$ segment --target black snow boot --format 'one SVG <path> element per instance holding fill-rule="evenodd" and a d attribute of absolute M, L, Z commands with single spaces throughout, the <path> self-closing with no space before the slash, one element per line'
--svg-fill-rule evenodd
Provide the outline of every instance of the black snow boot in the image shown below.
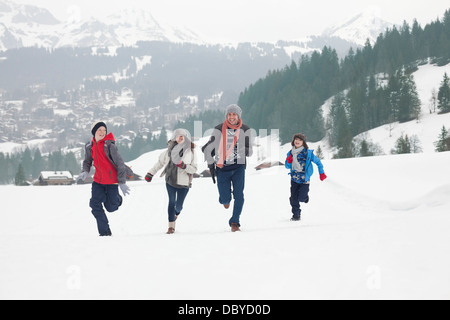
<path fill-rule="evenodd" d="M 299 215 L 300 216 L 295 216 L 295 215 L 289 220 L 292 221 L 300 221 L 301 220 L 301 216 Z"/>
<path fill-rule="evenodd" d="M 110 229 L 108 227 L 108 230 L 103 233 L 100 234 L 101 238 L 103 236 L 112 236 L 112 233 Z"/>

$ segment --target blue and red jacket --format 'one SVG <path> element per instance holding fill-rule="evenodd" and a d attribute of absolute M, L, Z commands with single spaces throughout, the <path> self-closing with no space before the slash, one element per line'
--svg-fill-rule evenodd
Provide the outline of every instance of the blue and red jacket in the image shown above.
<path fill-rule="evenodd" d="M 305 177 L 304 181 L 306 182 L 310 181 L 311 176 L 312 176 L 314 171 L 313 168 L 312 163 L 315 163 L 317 166 L 320 174 L 324 173 L 324 170 L 323 165 L 321 161 L 318 157 L 314 155 L 314 150 L 307 149 L 307 156 L 305 166 Z M 298 183 L 300 183 L 294 179 L 294 172 L 295 172 L 293 168 L 292 163 L 288 163 L 286 158 L 285 164 L 285 168 L 290 169 L 290 174 L 292 178 L 292 180 Z M 292 154 L 290 150 L 287 154 L 287 159 Z"/>

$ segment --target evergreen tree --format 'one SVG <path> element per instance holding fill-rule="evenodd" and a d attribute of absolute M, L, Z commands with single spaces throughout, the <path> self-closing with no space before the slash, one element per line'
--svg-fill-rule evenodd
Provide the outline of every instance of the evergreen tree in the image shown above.
<path fill-rule="evenodd" d="M 48 158 L 48 168 L 46 168 L 50 171 L 59 171 L 64 170 L 64 156 L 63 156 L 61 151 L 55 151 L 50 154 Z"/>
<path fill-rule="evenodd" d="M 324 158 L 323 152 L 321 146 L 319 145 L 316 150 L 315 153 L 315 154 L 319 159 L 323 160 Z"/>
<path fill-rule="evenodd" d="M 34 153 L 33 161 L 32 166 L 32 175 L 35 179 L 40 175 L 41 171 L 45 170 L 45 160 L 42 156 L 39 148 L 37 148 Z M 78 170 L 79 168 L 81 166 L 78 166 Z"/>
<path fill-rule="evenodd" d="M 369 147 L 369 143 L 364 139 L 363 139 L 360 145 L 359 156 L 362 157 L 367 157 L 375 155 L 370 151 Z"/>
<path fill-rule="evenodd" d="M 445 72 L 444 77 L 444 78 L 439 89 L 438 96 L 438 108 L 440 111 L 440 113 L 445 113 L 450 112 L 450 81 L 448 76 Z"/>
<path fill-rule="evenodd" d="M 28 178 L 32 175 L 32 164 L 33 160 L 31 154 L 31 150 L 27 147 L 21 156 L 21 162 L 22 164 L 25 177 Z"/>
<path fill-rule="evenodd" d="M 396 114 L 398 122 L 406 122 L 414 119 L 415 118 L 417 119 L 420 113 L 420 101 L 412 74 L 409 73 L 403 68 L 397 72 L 395 76 L 396 79 L 395 84 L 396 86 L 392 93 L 392 99 L 391 101 L 394 113 Z"/>
<path fill-rule="evenodd" d="M 4 153 L 0 152 L 0 184 L 6 183 L 7 179 L 7 162 Z"/>
<path fill-rule="evenodd" d="M 6 157 L 6 183 L 12 183 L 14 180 L 15 175 L 17 171 L 15 163 L 20 163 L 20 160 L 18 156 L 13 154 L 14 155 L 7 154 Z"/>
<path fill-rule="evenodd" d="M 447 130 L 444 125 L 441 130 L 441 132 L 438 138 L 438 141 L 435 142 L 435 151 L 437 152 L 441 152 L 450 151 L 449 147 L 447 143 L 448 139 L 450 138 L 448 130 Z"/>
<path fill-rule="evenodd" d="M 352 136 L 355 136 L 361 133 L 370 129 L 368 123 L 368 111 L 367 106 L 366 95 L 367 89 L 366 84 L 364 81 L 359 84 L 351 88 L 347 94 L 348 104 L 349 123 Z"/>
<path fill-rule="evenodd" d="M 339 93 L 335 95 L 331 103 L 329 117 L 327 126 L 329 130 L 329 139 L 331 146 L 337 146 L 339 141 L 342 130 L 348 127 L 348 123 L 345 112 L 346 106 L 346 99 L 343 93 Z"/>
<path fill-rule="evenodd" d="M 130 159 L 135 159 L 137 158 L 144 153 L 151 151 L 146 149 L 147 142 L 146 141 L 142 136 L 143 135 L 138 134 L 133 141 L 133 142 L 131 146 L 129 155 Z"/>
<path fill-rule="evenodd" d="M 24 170 L 22 164 L 23 163 L 20 163 L 16 174 L 15 177 L 15 185 L 18 186 L 23 186 L 27 185 Z"/>
<path fill-rule="evenodd" d="M 404 137 L 403 133 L 397 140 L 395 144 L 395 149 L 390 153 L 395 154 L 402 154 L 411 153 L 411 146 L 410 141 L 408 135 L 405 135 Z"/>
<path fill-rule="evenodd" d="M 350 158 L 354 157 L 354 153 L 353 138 L 347 118 L 344 109 L 339 109 L 337 117 L 337 129 L 338 127 L 337 135 L 337 142 L 338 152 L 336 156 L 338 158 Z"/>
<path fill-rule="evenodd" d="M 73 174 L 78 174 L 78 173 L 80 170 L 80 165 L 77 160 L 75 154 L 72 152 L 70 152 L 65 155 L 64 160 L 65 165 L 64 166 L 64 170 L 67 171 L 71 172 Z"/>

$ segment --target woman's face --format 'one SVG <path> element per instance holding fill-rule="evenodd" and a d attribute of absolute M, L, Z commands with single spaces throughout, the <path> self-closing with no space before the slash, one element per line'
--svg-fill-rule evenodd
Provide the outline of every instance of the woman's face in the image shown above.
<path fill-rule="evenodd" d="M 298 148 L 302 146 L 303 146 L 303 140 L 297 138 L 297 139 L 294 140 L 294 144 L 296 148 Z"/>
<path fill-rule="evenodd" d="M 176 137 L 176 141 L 179 145 L 180 144 L 184 143 L 185 139 L 183 135 L 179 135 Z"/>

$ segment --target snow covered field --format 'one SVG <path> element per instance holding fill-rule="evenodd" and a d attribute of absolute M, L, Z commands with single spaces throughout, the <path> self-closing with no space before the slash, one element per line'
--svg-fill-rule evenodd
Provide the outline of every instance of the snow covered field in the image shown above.
<path fill-rule="evenodd" d="M 227 211 L 218 202 L 218 193 L 210 178 L 195 179 L 193 187 L 188 195 L 174 235 L 167 235 L 167 196 L 163 178 L 156 178 L 149 184 L 144 181 L 130 183 L 131 192 L 118 212 L 108 215 L 114 237 L 98 237 L 95 220 L 89 209 L 90 186 L 44 187 L 0 186 L 0 299 L 316 299 L 450 299 L 450 152 L 435 153 L 432 143 L 436 141 L 443 125 L 450 129 L 450 115 L 427 114 L 427 103 L 433 87 L 438 88 L 444 73 L 450 66 L 438 68 L 427 65 L 418 69 L 424 76 L 417 80 L 424 111 L 421 121 L 395 125 L 391 138 L 387 129 L 382 127 L 369 131 L 368 136 L 388 154 L 401 133 L 418 134 L 424 152 L 419 154 L 389 155 L 367 158 L 331 160 L 325 147 L 324 166 L 328 179 L 321 183 L 316 167 L 312 180 L 309 203 L 302 206 L 302 222 L 290 222 L 289 177 L 283 166 L 257 171 L 252 168 L 258 161 L 256 151 L 247 171 L 244 212 L 241 217 L 242 233 L 231 233 L 228 226 L 231 209 Z M 142 176 L 155 163 L 160 151 L 145 154 L 129 164 Z M 263 142 L 268 158 L 283 161 L 289 146 L 274 146 Z M 207 167 L 202 162 L 199 172 Z"/>
<path fill-rule="evenodd" d="M 177 233 L 167 236 L 166 192 L 163 179 L 157 179 L 151 183 L 141 182 L 130 183 L 133 193 L 126 198 L 120 211 L 109 215 L 113 237 L 98 237 L 95 222 L 89 208 L 90 186 L 48 187 L 0 187 L 2 202 L 0 233 L 0 299 L 450 299 L 450 181 L 450 153 L 389 156 L 357 159 L 323 161 L 328 178 L 322 183 L 318 178 L 317 169 L 311 185 L 310 203 L 303 206 L 303 221 L 290 222 L 289 177 L 283 166 L 260 171 L 247 170 L 246 202 L 242 216 L 242 233 L 231 233 L 227 224 L 230 212 L 219 206 L 217 189 L 209 178 L 195 180 L 177 224 Z"/>

